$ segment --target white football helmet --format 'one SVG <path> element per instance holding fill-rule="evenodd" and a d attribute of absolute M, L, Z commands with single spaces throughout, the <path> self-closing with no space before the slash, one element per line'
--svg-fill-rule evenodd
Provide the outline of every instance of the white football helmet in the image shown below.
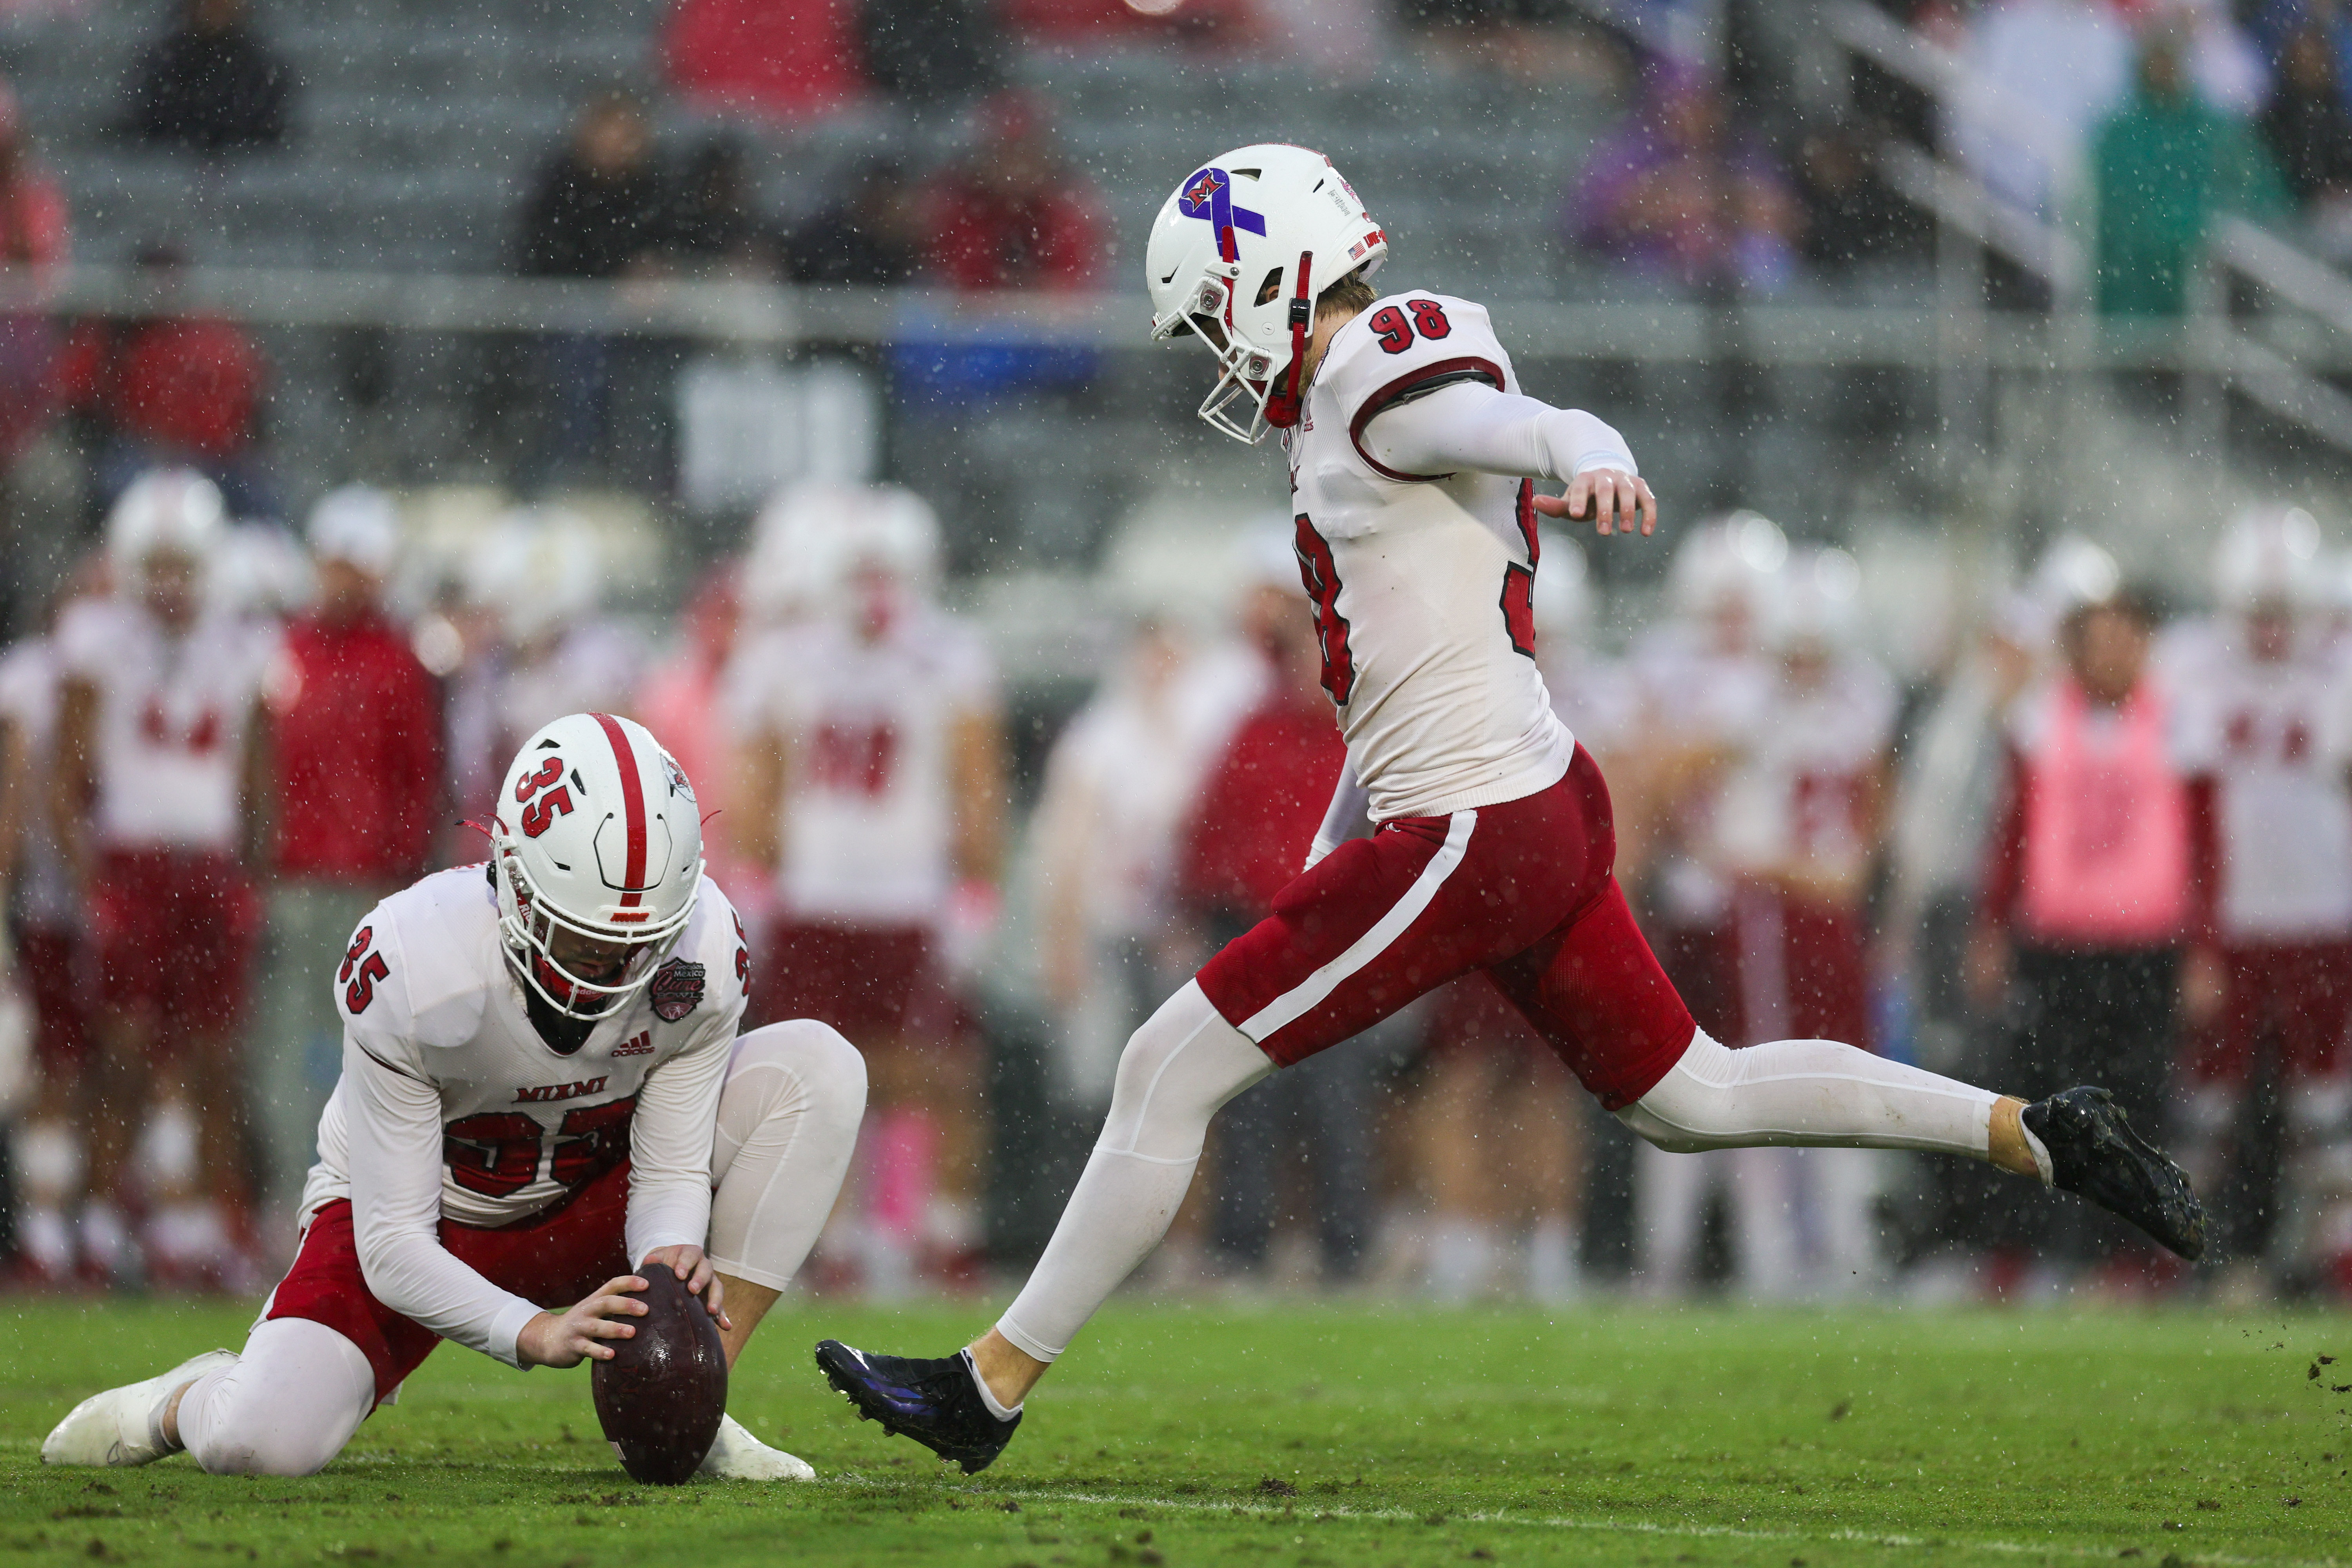
<path fill-rule="evenodd" d="M 1763 630 L 1765 645 L 1776 653 L 1787 654 L 1802 650 L 1825 652 L 1843 648 L 1853 642 L 1862 629 L 1861 572 L 1853 555 L 1833 546 L 1791 557 L 1777 590 L 1766 602 Z"/>
<path fill-rule="evenodd" d="M 2299 608 L 2312 605 L 2326 596 L 2326 565 L 2321 557 L 2322 533 L 2313 514 L 2300 508 L 2264 508 L 2242 512 L 2224 535 L 2214 552 L 2213 576 L 2216 595 L 2226 609 L 2243 614 L 2266 604 Z"/>
<path fill-rule="evenodd" d="M 550 722 L 528 739 L 504 777 L 489 834 L 501 941 L 518 977 L 557 1012 L 573 1018 L 599 1018 L 646 984 L 682 936 L 696 906 L 703 863 L 700 812 L 685 772 L 642 725 L 604 713 L 574 713 Z M 568 964 L 555 948 L 565 933 L 603 944 L 624 944 L 620 960 L 583 973 L 577 953 Z"/>
<path fill-rule="evenodd" d="M 271 523 L 239 523 L 227 526 L 213 548 L 206 581 L 207 600 L 215 607 L 233 615 L 269 617 L 289 615 L 309 602 L 316 586 L 311 563 L 289 532 Z"/>
<path fill-rule="evenodd" d="M 2114 557 L 2104 546 L 2070 532 L 2053 541 L 2033 570 L 2025 592 L 2048 612 L 2053 626 L 2084 606 L 2100 604 L 2114 596 L 2121 585 L 2121 572 Z"/>
<path fill-rule="evenodd" d="M 118 580 L 135 588 L 142 583 L 144 563 L 152 554 L 166 551 L 183 554 L 199 563 L 208 563 L 227 522 L 220 491 L 212 481 L 194 469 L 155 469 L 138 478 L 121 494 L 109 515 L 106 531 L 107 550 Z"/>
<path fill-rule="evenodd" d="M 308 520 L 308 539 L 315 558 L 343 562 L 379 580 L 388 576 L 398 561 L 403 529 L 398 506 L 387 493 L 368 485 L 353 484 L 331 491 L 316 504 Z"/>
<path fill-rule="evenodd" d="M 1790 551 L 1786 536 L 1777 524 L 1755 512 L 1740 510 L 1704 523 L 1688 533 L 1672 559 L 1667 574 L 1666 595 L 1675 613 L 1687 619 L 1705 619 L 1733 608 L 1753 616 L 1762 613 L 1764 598 L 1786 563 Z"/>
<path fill-rule="evenodd" d="M 868 486 L 860 494 L 857 504 L 845 516 L 835 539 L 838 581 L 862 571 L 877 571 L 925 598 L 936 592 L 941 570 L 942 545 L 940 526 L 936 512 L 922 498 L 901 486 Z"/>
<path fill-rule="evenodd" d="M 812 479 L 794 482 L 774 492 L 754 520 L 745 570 L 747 606 L 756 619 L 770 623 L 793 620 L 821 606 L 830 588 L 838 538 L 865 496 L 864 487 L 835 481 Z"/>
<path fill-rule="evenodd" d="M 1384 233 L 1328 157 L 1288 144 L 1257 144 L 1227 152 L 1187 177 L 1165 202 L 1151 229 L 1145 257 L 1155 340 L 1198 335 L 1217 357 L 1222 374 L 1198 411 L 1201 418 L 1229 436 L 1255 445 L 1272 428 L 1296 425 L 1303 392 L 1299 380 L 1317 295 L 1351 272 L 1374 273 L 1388 255 Z"/>
<path fill-rule="evenodd" d="M 467 596 L 474 604 L 496 611 L 507 639 L 518 647 L 531 644 L 593 613 L 602 600 L 604 584 L 604 548 L 594 528 L 577 514 L 558 507 L 525 507 L 503 514 L 469 551 L 465 572 Z"/>

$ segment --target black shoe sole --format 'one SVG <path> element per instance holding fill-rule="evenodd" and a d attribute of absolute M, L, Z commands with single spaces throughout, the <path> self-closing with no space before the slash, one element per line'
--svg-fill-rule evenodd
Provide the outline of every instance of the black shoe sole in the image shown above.
<path fill-rule="evenodd" d="M 2027 1124 L 2051 1152 L 2055 1186 L 2085 1197 L 2134 1224 L 2163 1246 L 2192 1263 L 2205 1251 L 2203 1209 L 2184 1170 L 2139 1134 L 2107 1090 L 2082 1086 L 2026 1109 L 2042 1125 Z M 2062 1122 L 2066 1131 L 2053 1138 Z"/>
<path fill-rule="evenodd" d="M 846 1398 L 861 1421 L 873 1421 L 882 1426 L 886 1435 L 908 1438 L 929 1449 L 941 1459 L 957 1463 L 967 1477 L 985 1469 L 1003 1452 L 1003 1445 L 986 1452 L 943 1445 L 918 1431 L 899 1425 L 887 1415 L 875 1414 L 861 1396 L 862 1390 L 833 1364 L 826 1352 L 829 1347 L 847 1348 L 829 1340 L 816 1346 L 815 1362 L 831 1387 Z"/>

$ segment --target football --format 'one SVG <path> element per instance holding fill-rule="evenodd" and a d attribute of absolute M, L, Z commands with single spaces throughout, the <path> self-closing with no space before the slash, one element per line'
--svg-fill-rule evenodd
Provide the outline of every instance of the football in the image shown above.
<path fill-rule="evenodd" d="M 592 1363 L 593 1395 L 602 1429 L 630 1477 L 646 1484 L 676 1485 L 688 1481 L 711 1447 L 724 1413 L 729 1375 L 718 1326 L 701 1299 L 689 1293 L 669 1268 L 656 1266 L 640 1271 L 649 1286 L 642 1294 L 651 1311 L 635 1320 L 635 1335 L 614 1342 L 614 1357 Z"/>

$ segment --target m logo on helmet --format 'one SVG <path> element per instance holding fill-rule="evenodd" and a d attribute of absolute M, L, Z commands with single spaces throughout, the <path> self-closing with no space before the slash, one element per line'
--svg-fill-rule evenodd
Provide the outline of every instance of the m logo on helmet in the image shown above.
<path fill-rule="evenodd" d="M 1228 262 L 1238 261 L 1238 251 L 1234 231 L 1237 227 L 1264 237 L 1267 231 L 1263 215 L 1233 205 L 1230 198 L 1231 178 L 1224 171 L 1213 167 L 1202 169 L 1186 182 L 1177 207 L 1183 216 L 1210 222 L 1223 259 Z"/>

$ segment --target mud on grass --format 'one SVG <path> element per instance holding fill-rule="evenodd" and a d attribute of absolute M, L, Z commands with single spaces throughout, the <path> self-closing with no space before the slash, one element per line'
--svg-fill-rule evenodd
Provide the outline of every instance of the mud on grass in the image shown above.
<path fill-rule="evenodd" d="M 583 1568 L 670 1563 L 1032 1565 L 1570 1563 L 1832 1565 L 1866 1563 L 2352 1563 L 2352 1317 L 2225 1319 L 2189 1313 L 1748 1312 L 1619 1306 L 1559 1311 L 1435 1312 L 1368 1305 L 1114 1307 L 1036 1399 L 1020 1438 L 993 1469 L 970 1479 L 853 1416 L 808 1362 L 819 1336 L 906 1353 L 941 1353 L 987 1320 L 983 1309 L 860 1310 L 803 1304 L 772 1315 L 736 1373 L 731 1413 L 819 1468 L 817 1485 L 636 1487 L 598 1437 L 584 1372 L 521 1373 L 445 1347 L 322 1476 L 262 1482 L 202 1476 L 184 1458 L 129 1472 L 45 1471 L 37 1442 L 74 1399 L 241 1337 L 250 1309 L 155 1301 L 79 1304 L 12 1300 L 0 1305 L 14 1347 L 0 1367 L 0 1563 L 333 1563 Z"/>

